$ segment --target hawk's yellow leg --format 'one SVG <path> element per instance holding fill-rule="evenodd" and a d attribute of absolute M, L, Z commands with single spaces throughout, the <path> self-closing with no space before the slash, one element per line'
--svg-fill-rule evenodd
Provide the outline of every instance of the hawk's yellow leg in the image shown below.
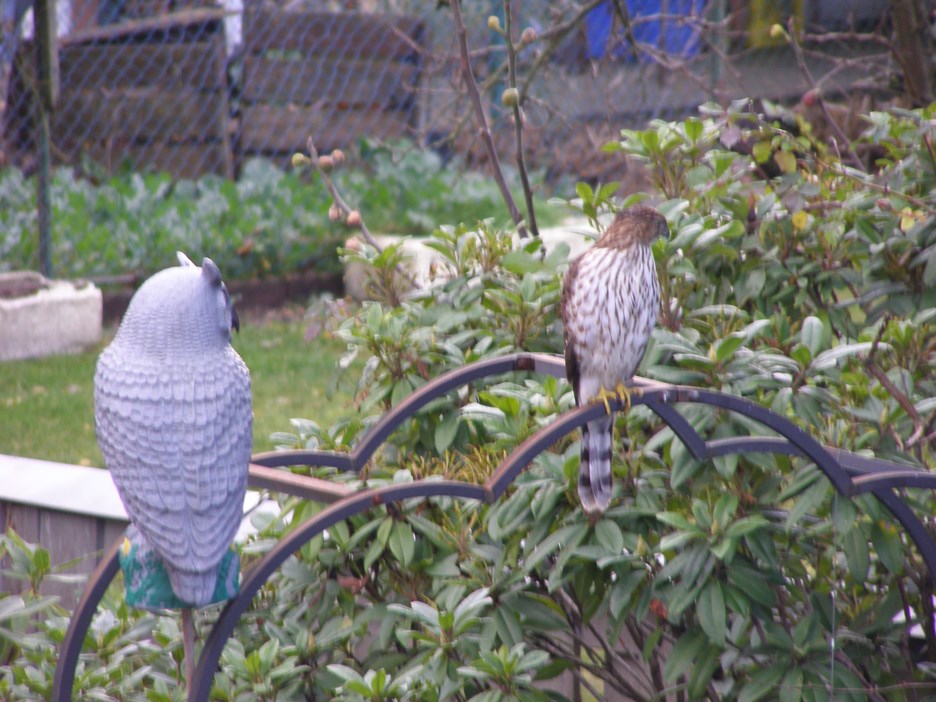
<path fill-rule="evenodd" d="M 619 383 L 613 392 L 602 387 L 594 398 L 597 400 L 603 402 L 607 414 L 611 414 L 609 401 L 613 399 L 619 400 L 624 406 L 624 413 L 629 412 L 631 408 L 631 396 L 635 395 L 639 397 L 643 394 L 642 388 L 627 388 L 623 383 Z"/>

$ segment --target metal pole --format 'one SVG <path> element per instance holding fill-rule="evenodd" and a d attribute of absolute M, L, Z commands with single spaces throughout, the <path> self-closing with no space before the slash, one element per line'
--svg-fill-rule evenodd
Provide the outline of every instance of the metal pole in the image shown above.
<path fill-rule="evenodd" d="M 39 241 L 40 272 L 46 277 L 52 277 L 53 272 L 52 257 L 52 227 L 50 191 L 51 185 L 51 154 L 50 114 L 54 110 L 58 97 L 59 82 L 55 8 L 55 0 L 36 0 L 34 8 L 35 25 L 36 69 L 38 80 L 38 141 L 39 156 L 37 183 L 37 217 Z"/>
<path fill-rule="evenodd" d="M 39 130 L 39 157 L 37 181 L 37 218 L 39 241 L 39 249 L 40 271 L 47 279 L 53 276 L 51 248 L 51 213 L 50 190 L 51 172 L 49 143 L 50 139 L 48 114 L 44 107 L 40 107 L 38 124 Z"/>

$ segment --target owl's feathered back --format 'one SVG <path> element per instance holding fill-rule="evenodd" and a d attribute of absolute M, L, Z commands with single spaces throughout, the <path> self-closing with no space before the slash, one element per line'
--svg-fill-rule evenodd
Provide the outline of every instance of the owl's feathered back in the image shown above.
<path fill-rule="evenodd" d="M 212 600 L 217 566 L 226 552 L 241 521 L 252 442 L 252 418 L 249 371 L 230 343 L 230 328 L 237 320 L 217 267 L 207 258 L 199 268 L 184 258 L 183 265 L 161 271 L 145 282 L 134 296 L 114 339 L 99 357 L 95 377 L 95 418 L 99 445 L 130 518 L 164 561 L 176 596 L 196 607 Z"/>

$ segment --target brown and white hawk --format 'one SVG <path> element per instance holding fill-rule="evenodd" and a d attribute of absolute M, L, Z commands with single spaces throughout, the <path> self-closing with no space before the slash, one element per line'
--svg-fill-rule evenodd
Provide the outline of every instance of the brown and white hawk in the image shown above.
<path fill-rule="evenodd" d="M 625 383 L 632 378 L 644 354 L 660 306 L 660 287 L 650 242 L 669 233 L 665 218 L 650 206 L 636 206 L 621 211 L 592 247 L 572 261 L 563 282 L 560 312 L 564 328 L 566 372 L 578 406 L 597 400 L 605 400 L 609 395 L 625 393 Z M 613 435 L 613 422 L 610 414 L 583 425 L 578 490 L 583 507 L 587 513 L 604 512 L 610 503 L 612 484 L 611 460 Z"/>

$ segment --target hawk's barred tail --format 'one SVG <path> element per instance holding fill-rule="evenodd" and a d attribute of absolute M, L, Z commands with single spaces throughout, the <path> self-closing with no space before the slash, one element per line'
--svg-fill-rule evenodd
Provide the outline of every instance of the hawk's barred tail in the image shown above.
<path fill-rule="evenodd" d="M 607 416 L 587 423 L 582 430 L 578 491 L 584 510 L 588 513 L 602 513 L 607 510 L 611 500 L 612 482 L 611 462 L 613 431 L 612 416 Z"/>

